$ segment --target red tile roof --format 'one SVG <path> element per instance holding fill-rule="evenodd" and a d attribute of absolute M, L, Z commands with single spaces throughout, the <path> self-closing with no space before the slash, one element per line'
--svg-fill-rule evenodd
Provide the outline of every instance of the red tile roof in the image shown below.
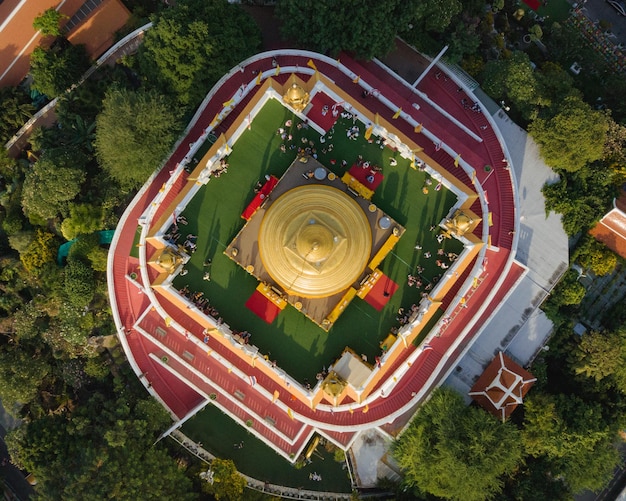
<path fill-rule="evenodd" d="M 537 379 L 534 376 L 501 352 L 491 362 L 473 386 L 469 394 L 482 407 L 497 417 L 501 417 L 504 421 L 523 401 L 523 398 Z"/>
<path fill-rule="evenodd" d="M 626 213 L 618 208 L 614 208 L 602 218 L 602 219 L 590 232 L 591 235 L 621 257 L 626 258 Z"/>
<path fill-rule="evenodd" d="M 32 26 L 34 19 L 49 8 L 56 8 L 70 18 L 81 6 L 84 0 L 67 0 L 63 2 L 56 0 L 46 0 L 30 1 L 22 3 L 18 0 L 7 0 L 0 5 L 0 86 L 17 86 L 27 74 L 30 66 L 30 53 L 45 40 Z"/>
<path fill-rule="evenodd" d="M 130 13 L 120 0 L 104 0 L 95 10 L 90 13 L 88 18 L 68 35 L 68 39 L 73 45 L 84 44 L 89 55 L 93 59 L 97 58 L 113 45 L 115 32 L 122 28 L 130 17 Z"/>

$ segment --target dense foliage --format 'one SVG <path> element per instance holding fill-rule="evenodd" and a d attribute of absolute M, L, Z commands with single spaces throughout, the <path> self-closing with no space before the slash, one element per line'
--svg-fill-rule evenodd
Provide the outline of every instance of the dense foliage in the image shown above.
<path fill-rule="evenodd" d="M 86 177 L 85 169 L 88 159 L 79 152 L 64 148 L 57 148 L 46 151 L 26 174 L 23 187 L 22 198 L 22 205 L 27 216 L 43 219 L 55 218 L 59 214 L 64 216 L 69 215 L 69 202 L 76 198 Z"/>
<path fill-rule="evenodd" d="M 30 73 L 33 79 L 32 88 L 51 98 L 58 96 L 77 82 L 89 66 L 89 59 L 83 45 L 74 46 L 62 40 L 47 49 L 38 47 L 32 52 L 30 61 L 31 67 Z"/>
<path fill-rule="evenodd" d="M 149 85 L 170 96 L 189 109 L 193 109 L 199 104 L 213 84 L 233 67 L 257 51 L 260 44 L 260 33 L 255 21 L 237 6 L 229 3 L 225 0 L 183 0 L 178 2 L 175 9 L 167 9 L 153 19 L 154 25 L 146 34 L 138 55 L 139 68 L 143 77 Z"/>
<path fill-rule="evenodd" d="M 0 89 L 0 143 L 5 144 L 14 133 L 18 131 L 21 127 L 32 115 L 34 109 L 29 98 L 25 92 L 18 88 L 10 87 L 4 87 Z"/>
<path fill-rule="evenodd" d="M 39 500 L 98 500 L 176 499 L 182 501 L 196 498 L 190 491 L 190 482 L 171 460 L 164 449 L 153 445 L 160 432 L 169 425 L 169 417 L 157 401 L 143 398 L 126 388 L 121 379 L 116 381 L 111 394 L 100 390 L 73 411 L 66 405 L 56 413 L 45 416 L 14 431 L 6 438 L 14 463 L 34 473 L 39 483 Z"/>
<path fill-rule="evenodd" d="M 115 89 L 108 92 L 103 102 L 102 112 L 98 115 L 95 142 L 96 152 L 101 165 L 125 190 L 140 187 L 159 166 L 169 151 L 180 131 L 180 126 L 175 108 L 163 97 L 153 92 L 149 92 Z"/>
<path fill-rule="evenodd" d="M 288 0 L 280 0 L 277 6 L 277 15 L 283 21 L 282 31 L 286 37 L 322 53 L 329 53 L 335 57 L 342 51 L 354 52 L 359 58 L 368 59 L 388 53 L 394 46 L 394 39 L 402 23 L 410 22 L 412 13 L 423 8 L 414 0 L 390 0 L 383 2 L 365 2 L 357 0 L 334 0 L 327 2 Z M 434 2 L 422 2 L 425 4 Z"/>
<path fill-rule="evenodd" d="M 393 455 L 403 471 L 406 483 L 416 490 L 448 499 L 474 501 L 488 499 L 501 490 L 504 484 L 503 476 L 512 472 L 521 461 L 522 454 L 519 431 L 511 424 L 502 422 L 480 409 L 467 406 L 460 395 L 453 390 L 441 388 L 434 391 L 398 441 L 393 444 Z"/>

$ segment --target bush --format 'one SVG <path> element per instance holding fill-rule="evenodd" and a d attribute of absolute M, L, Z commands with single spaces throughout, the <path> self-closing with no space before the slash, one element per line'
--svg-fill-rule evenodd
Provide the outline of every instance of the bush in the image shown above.
<path fill-rule="evenodd" d="M 333 453 L 333 457 L 334 461 L 339 462 L 345 462 L 346 458 L 345 452 L 341 449 L 337 448 Z"/>
<path fill-rule="evenodd" d="M 70 207 L 70 216 L 62 221 L 61 228 L 63 235 L 68 241 L 73 239 L 82 234 L 89 234 L 101 229 L 103 216 L 101 207 L 85 204 L 77 204 Z"/>
<path fill-rule="evenodd" d="M 95 379 L 99 381 L 103 381 L 110 373 L 109 365 L 106 361 L 101 358 L 89 358 L 86 363 L 84 369 L 86 374 Z"/>
<path fill-rule="evenodd" d="M 65 270 L 65 293 L 67 298 L 72 305 L 79 307 L 88 305 L 93 299 L 95 292 L 94 274 L 92 268 L 79 259 L 70 259 Z"/>
<path fill-rule="evenodd" d="M 33 81 L 31 88 L 40 92 L 50 98 L 56 97 L 77 82 L 90 65 L 89 58 L 83 45 L 72 46 L 70 43 L 56 45 L 49 49 L 44 49 L 40 47 L 35 48 L 31 55 L 31 74 Z"/>
<path fill-rule="evenodd" d="M 596 276 L 603 276 L 612 272 L 615 268 L 618 262 L 617 255 L 614 253 L 603 244 L 597 241 L 589 235 L 586 235 L 572 256 L 572 261 L 578 262 L 584 269 L 590 269 Z"/>
<path fill-rule="evenodd" d="M 552 294 L 552 301 L 557 305 L 563 306 L 580 304 L 585 295 L 586 289 L 578 281 L 578 276 L 577 272 L 573 270 L 569 270 L 554 290 Z"/>
<path fill-rule="evenodd" d="M 20 254 L 20 258 L 25 268 L 30 272 L 34 272 L 41 268 L 48 263 L 53 263 L 55 259 L 57 247 L 57 243 L 55 235 L 42 229 L 37 229 L 33 240 L 25 252 Z"/>

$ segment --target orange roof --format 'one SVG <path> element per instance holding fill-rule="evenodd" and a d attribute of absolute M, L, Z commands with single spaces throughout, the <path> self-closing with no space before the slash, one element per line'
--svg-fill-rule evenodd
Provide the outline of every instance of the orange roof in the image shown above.
<path fill-rule="evenodd" d="M 537 379 L 531 374 L 501 352 L 491 362 L 473 386 L 469 394 L 483 408 L 496 416 L 505 420 L 519 404 L 523 403 L 523 398 Z"/>
<path fill-rule="evenodd" d="M 93 59 L 97 58 L 113 45 L 114 41 L 114 33 L 123 27 L 130 16 L 128 9 L 122 4 L 120 0 L 104 0 L 95 10 L 91 12 L 88 18 L 69 34 L 68 39 L 73 45 L 84 44 L 90 57 Z"/>
<path fill-rule="evenodd" d="M 33 1 L 5 0 L 0 6 L 0 86 L 17 86 L 27 74 L 30 66 L 30 54 L 42 42 L 42 38 L 32 26 L 34 19 L 50 7 L 56 8 L 60 4 L 59 11 L 70 17 L 79 9 L 84 0 L 41 0 Z"/>
<path fill-rule="evenodd" d="M 590 230 L 590 234 L 597 240 L 622 257 L 626 258 L 626 213 L 622 211 L 618 208 L 614 208 L 604 216 L 600 222 L 595 227 Z"/>

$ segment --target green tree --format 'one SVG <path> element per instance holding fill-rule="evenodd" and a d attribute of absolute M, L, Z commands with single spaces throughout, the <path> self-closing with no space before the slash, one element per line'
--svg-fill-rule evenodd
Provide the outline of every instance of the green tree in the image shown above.
<path fill-rule="evenodd" d="M 26 270 L 30 272 L 35 272 L 45 267 L 46 264 L 53 263 L 55 259 L 58 244 L 55 235 L 40 228 L 37 228 L 33 240 L 25 252 L 20 254 L 20 258 Z"/>
<path fill-rule="evenodd" d="M 5 144 L 31 117 L 34 109 L 27 94 L 20 87 L 4 87 L 0 89 L 0 143 Z"/>
<path fill-rule="evenodd" d="M 22 231 L 24 226 L 25 220 L 22 208 L 22 184 L 16 181 L 7 186 L 3 194 L 0 195 L 0 203 L 4 209 L 5 214 L 2 223 L 2 228 L 6 233 L 8 235 L 14 235 Z"/>
<path fill-rule="evenodd" d="M 93 299 L 96 287 L 94 281 L 94 273 L 91 267 L 83 262 L 81 259 L 69 259 L 65 271 L 65 295 L 73 306 L 80 307 L 88 305 Z"/>
<path fill-rule="evenodd" d="M 62 221 L 61 228 L 62 234 L 67 240 L 71 240 L 82 234 L 88 234 L 103 229 L 102 222 L 103 215 L 100 207 L 95 206 L 88 204 L 75 204 L 70 207 L 70 216 Z"/>
<path fill-rule="evenodd" d="M 6 181 L 17 179 L 22 173 L 22 164 L 25 164 L 27 162 L 21 162 L 9 156 L 8 151 L 4 148 L 0 148 L 0 176 L 4 177 Z"/>
<path fill-rule="evenodd" d="M 168 102 L 162 97 L 154 93 L 147 93 L 122 90 L 112 90 L 106 94 L 102 113 L 98 116 L 95 143 L 97 156 L 103 168 L 127 190 L 140 186 L 159 167 L 171 148 L 180 129 L 178 118 Z"/>
<path fill-rule="evenodd" d="M 576 374 L 591 378 L 598 382 L 608 379 L 615 383 L 622 392 L 626 392 L 626 333 L 622 331 L 610 332 L 601 332 L 593 331 L 583 335 L 577 344 L 575 349 L 569 353 L 568 361 L 572 370 Z"/>
<path fill-rule="evenodd" d="M 415 28 L 438 33 L 443 33 L 448 27 L 456 15 L 460 14 L 463 8 L 463 4 L 458 0 L 426 0 L 417 2 L 410 2 L 411 12 L 415 21 Z M 392 19 L 393 22 L 399 22 L 399 20 Z"/>
<path fill-rule="evenodd" d="M 461 21 L 456 24 L 454 31 L 450 35 L 448 42 L 449 47 L 445 55 L 446 59 L 451 63 L 455 64 L 460 62 L 466 55 L 471 55 L 475 54 L 480 44 L 480 40 L 479 36 L 476 32 L 474 25 L 468 25 Z"/>
<path fill-rule="evenodd" d="M 180 103 L 191 108 L 195 108 L 214 84 L 235 65 L 255 53 L 260 45 L 260 35 L 259 28 L 249 15 L 238 6 L 223 0 L 182 0 L 177 2 L 175 7 L 165 10 L 153 19 L 154 25 L 146 34 L 138 55 L 139 66 L 143 75 L 162 92 L 173 95 Z"/>
<path fill-rule="evenodd" d="M 576 172 L 588 164 L 602 158 L 608 124 L 605 113 L 594 110 L 577 96 L 569 96 L 561 102 L 555 115 L 548 119 L 538 118 L 529 125 L 529 131 L 534 140 L 538 143 L 541 155 L 548 165 L 554 168 L 572 172 Z"/>
<path fill-rule="evenodd" d="M 606 424 L 600 404 L 586 402 L 575 396 L 536 394 L 525 400 L 525 415 L 522 436 L 525 451 L 531 456 L 546 459 L 549 473 L 554 478 L 562 476 L 573 492 L 578 493 L 585 489 L 594 491 L 603 487 L 612 476 L 613 469 L 619 462 L 619 454 L 613 443 L 615 432 Z"/>
<path fill-rule="evenodd" d="M 576 305 L 580 304 L 586 293 L 586 290 L 583 285 L 578 282 L 578 275 L 575 271 L 570 269 L 563 277 L 552 293 L 552 300 L 557 304 L 563 306 Z"/>
<path fill-rule="evenodd" d="M 89 66 L 89 59 L 83 45 L 73 46 L 69 44 L 54 45 L 50 50 L 38 47 L 33 50 L 30 60 L 30 73 L 33 78 L 32 88 L 51 98 L 58 96 L 78 81 Z"/>
<path fill-rule="evenodd" d="M 87 256 L 91 264 L 91 266 L 94 271 L 105 272 L 107 269 L 108 252 L 107 249 L 98 246 L 91 249 Z"/>
<path fill-rule="evenodd" d="M 42 35 L 60 36 L 62 35 L 61 26 L 61 22 L 70 18 L 53 8 L 49 8 L 34 19 L 33 26 L 36 30 L 40 31 Z"/>
<path fill-rule="evenodd" d="M 496 100 L 504 99 L 520 111 L 525 119 L 533 118 L 537 114 L 540 107 L 551 104 L 541 93 L 534 69 L 527 54 L 516 50 L 509 59 L 489 61 L 485 66 L 482 77 L 484 90 Z"/>
<path fill-rule="evenodd" d="M 18 258 L 12 255 L 0 256 L 0 311 L 0 319 L 5 314 L 11 315 L 20 309 L 27 299 L 24 296 L 24 292 L 28 293 L 26 284 L 22 277 L 23 269 Z M 11 322 L 10 328 L 0 329 L 0 332 L 13 332 L 16 328 L 16 323 L 12 321 L 12 317 L 7 317 Z"/>
<path fill-rule="evenodd" d="M 570 488 L 565 483 L 562 478 L 554 478 L 550 473 L 550 464 L 548 460 L 544 458 L 538 458 L 526 457 L 524 462 L 511 478 L 507 479 L 504 495 L 501 500 L 522 501 L 533 500 L 568 501 L 572 501 L 573 497 Z"/>
<path fill-rule="evenodd" d="M 22 205 L 26 214 L 43 219 L 55 218 L 60 214 L 67 214 L 69 207 L 69 202 L 76 198 L 86 177 L 85 168 L 88 159 L 78 151 L 64 148 L 59 148 L 52 150 L 46 151 L 42 156 L 27 173 L 24 182 L 22 196 Z"/>
<path fill-rule="evenodd" d="M 578 263 L 586 269 L 590 269 L 596 276 L 603 276 L 612 272 L 617 265 L 617 255 L 614 253 L 603 244 L 599 242 L 589 235 L 585 235 L 576 250 L 573 254 L 571 260 Z"/>
<path fill-rule="evenodd" d="M 594 164 L 593 166 L 586 167 L 574 173 L 563 172 L 559 181 L 550 185 L 545 185 L 542 190 L 546 201 L 546 211 L 552 210 L 562 215 L 563 228 L 568 235 L 572 236 L 588 229 L 605 214 L 616 192 L 613 177 L 603 166 Z"/>
<path fill-rule="evenodd" d="M 622 185 L 626 180 L 626 127 L 609 118 L 608 123 L 608 128 L 606 136 L 606 140 L 604 145 L 603 160 L 609 167 L 613 173 L 615 178 L 615 185 Z"/>
<path fill-rule="evenodd" d="M 34 231 L 21 231 L 16 233 L 9 235 L 8 240 L 10 247 L 20 253 L 26 252 L 34 237 Z"/>
<path fill-rule="evenodd" d="M 93 233 L 89 234 L 82 234 L 78 236 L 75 242 L 70 249 L 68 259 L 81 259 L 86 262 L 89 261 L 94 271 L 106 271 L 107 257 L 108 253 L 107 250 L 101 247 L 99 241 L 99 237 L 97 233 Z"/>
<path fill-rule="evenodd" d="M 229 460 L 216 458 L 211 463 L 211 470 L 213 473 L 213 483 L 203 483 L 202 486 L 204 492 L 211 494 L 218 500 L 237 501 L 242 499 L 243 492 L 246 485 L 246 480 L 239 474 L 233 461 Z"/>
<path fill-rule="evenodd" d="M 51 368 L 46 358 L 36 351 L 26 348 L 22 345 L 8 345 L 0 349 L 0 398 L 7 409 L 11 408 L 17 403 L 27 404 L 36 398 L 43 380 L 50 373 Z"/>
<path fill-rule="evenodd" d="M 538 87 L 538 92 L 543 96 L 545 101 L 555 106 L 568 96 L 581 96 L 581 94 L 574 86 L 574 81 L 570 73 L 563 69 L 559 64 L 549 61 L 542 65 L 540 70 L 535 71 L 535 75 Z"/>
<path fill-rule="evenodd" d="M 68 116 L 60 117 L 58 123 L 52 127 L 40 127 L 36 129 L 31 136 L 30 141 L 33 151 L 45 151 L 53 149 L 71 148 L 75 150 L 77 149 L 82 156 L 91 157 L 93 154 L 93 142 L 95 138 L 95 122 L 88 123 L 80 116 L 72 114 Z M 73 95 L 74 91 L 70 94 Z"/>
<path fill-rule="evenodd" d="M 363 2 L 356 0 L 332 0 L 325 2 L 290 0 L 280 0 L 277 5 L 277 15 L 282 22 L 282 32 L 285 37 L 323 53 L 329 52 L 335 57 L 342 51 L 354 51 L 359 58 L 366 59 L 386 55 L 394 46 L 395 38 L 401 26 L 411 22 L 411 17 L 419 8 L 419 2 L 414 1 L 388 0 L 384 2 Z M 430 4 L 435 2 L 421 2 Z"/>
<path fill-rule="evenodd" d="M 440 388 L 432 392 L 430 400 L 423 405 L 409 427 L 392 446 L 393 455 L 405 474 L 405 482 L 410 486 L 433 495 L 450 499 L 467 501 L 488 499 L 500 492 L 503 486 L 503 475 L 512 472 L 521 461 L 521 447 L 519 433 L 510 423 L 503 423 L 481 409 L 466 406 L 461 396 L 452 389 Z"/>
<path fill-rule="evenodd" d="M 18 340 L 31 339 L 37 337 L 45 328 L 47 324 L 47 316 L 37 307 L 33 301 L 30 301 L 17 310 L 13 316 L 14 327 L 16 336 Z"/>
<path fill-rule="evenodd" d="M 156 402 L 146 402 L 131 395 L 127 389 L 114 396 L 96 392 L 84 403 L 65 415 L 51 414 L 25 424 L 8 435 L 6 440 L 14 462 L 34 473 L 38 481 L 38 498 L 44 501 L 61 499 L 69 501 L 98 501 L 107 500 L 134 501 L 138 499 L 174 499 L 185 501 L 194 499 L 189 482 L 160 444 L 154 445 L 159 433 L 168 426 L 169 418 Z"/>
<path fill-rule="evenodd" d="M 110 367 L 108 362 L 100 357 L 94 357 L 88 359 L 85 365 L 84 369 L 86 374 L 95 379 L 99 381 L 104 381 L 110 373 Z"/>

